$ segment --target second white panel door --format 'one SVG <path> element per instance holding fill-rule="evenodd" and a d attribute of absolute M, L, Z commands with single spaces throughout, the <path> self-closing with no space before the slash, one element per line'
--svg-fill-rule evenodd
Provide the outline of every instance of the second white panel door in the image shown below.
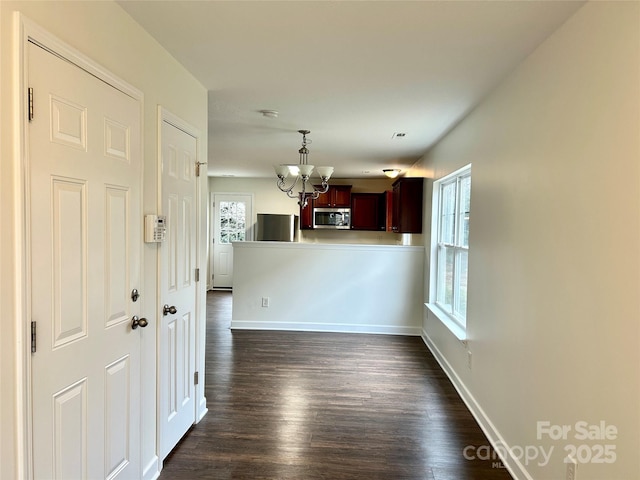
<path fill-rule="evenodd" d="M 162 121 L 161 133 L 162 155 L 162 212 L 166 217 L 166 239 L 161 245 L 161 279 L 160 296 L 163 306 L 160 313 L 159 367 L 160 371 L 159 400 L 160 418 L 160 456 L 163 460 L 194 422 L 196 405 L 194 379 L 195 365 L 196 293 L 196 181 L 197 139 L 168 122 Z"/>

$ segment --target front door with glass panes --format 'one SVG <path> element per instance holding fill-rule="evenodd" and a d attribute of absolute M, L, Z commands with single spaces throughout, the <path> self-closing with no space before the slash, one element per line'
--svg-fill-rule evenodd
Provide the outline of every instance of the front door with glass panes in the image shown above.
<path fill-rule="evenodd" d="M 216 194 L 212 195 L 212 263 L 211 268 L 212 276 L 210 284 L 213 288 L 231 288 L 233 284 L 233 251 L 232 242 L 252 241 L 252 225 L 253 221 L 252 208 L 252 194 Z"/>

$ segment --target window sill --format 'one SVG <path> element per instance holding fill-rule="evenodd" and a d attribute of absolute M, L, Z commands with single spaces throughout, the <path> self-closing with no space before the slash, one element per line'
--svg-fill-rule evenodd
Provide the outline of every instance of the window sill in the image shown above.
<path fill-rule="evenodd" d="M 463 342 L 467 341 L 467 336 L 466 331 L 463 327 L 456 322 L 444 311 L 440 307 L 433 303 L 425 303 L 425 305 L 431 313 L 435 315 L 451 332 L 457 339 Z"/>

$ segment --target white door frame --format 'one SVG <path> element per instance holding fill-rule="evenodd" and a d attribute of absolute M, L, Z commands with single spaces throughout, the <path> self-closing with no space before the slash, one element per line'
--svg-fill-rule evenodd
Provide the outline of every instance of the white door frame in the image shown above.
<path fill-rule="evenodd" d="M 161 105 L 158 105 L 157 183 L 158 187 L 157 204 L 157 212 L 162 211 L 162 126 L 163 122 L 170 124 L 195 138 L 196 142 L 196 162 L 201 166 L 199 175 L 196 179 L 196 264 L 200 271 L 200 278 L 196 287 L 195 350 L 195 371 L 199 373 L 199 381 L 195 388 L 195 422 L 198 423 L 208 411 L 204 391 L 204 363 L 206 343 L 206 287 L 207 283 L 204 278 L 206 274 L 206 262 L 203 266 L 203 261 L 208 256 L 206 219 L 202 221 L 207 209 L 202 210 L 203 198 L 207 197 L 207 183 L 206 162 L 202 162 L 201 148 L 202 144 L 200 131 Z M 158 299 L 156 307 L 156 318 L 162 318 L 162 286 L 160 277 L 162 256 L 159 248 L 157 254 L 156 297 Z M 159 401 L 160 389 L 160 359 L 156 356 L 157 388 L 157 398 Z M 160 355 L 160 328 L 157 328 L 156 355 Z M 160 428 L 156 429 L 157 439 L 156 443 L 157 453 L 161 445 L 160 436 Z M 156 425 L 159 427 L 161 413 L 157 411 Z M 203 237 L 205 245 L 204 254 L 202 252 Z M 205 187 L 202 187 L 203 179 Z"/>
<path fill-rule="evenodd" d="M 16 454 L 16 474 L 18 478 L 33 479 L 32 422 L 31 355 L 30 351 L 31 293 L 30 289 L 31 281 L 29 252 L 31 247 L 29 204 L 30 187 L 28 182 L 29 160 L 28 114 L 27 110 L 28 70 L 27 46 L 30 41 L 74 64 L 108 84 L 139 101 L 141 118 L 144 118 L 143 93 L 123 80 L 117 77 L 92 60 L 73 48 L 64 43 L 19 12 L 15 12 L 13 20 L 16 35 L 15 42 L 17 65 L 14 81 L 14 124 L 20 126 L 15 130 L 14 143 L 17 154 L 14 158 L 14 176 L 13 181 L 16 188 L 14 200 L 17 207 L 14 226 L 16 263 L 14 273 L 16 293 L 16 319 L 15 330 L 17 391 L 16 396 L 17 437 Z M 141 273 L 144 272 L 142 249 L 140 244 L 139 251 Z M 142 199 L 143 185 L 141 180 L 140 190 Z"/>

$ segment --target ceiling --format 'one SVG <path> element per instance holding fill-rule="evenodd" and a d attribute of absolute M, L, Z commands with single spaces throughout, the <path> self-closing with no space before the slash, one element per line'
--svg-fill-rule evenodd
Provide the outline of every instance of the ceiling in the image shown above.
<path fill-rule="evenodd" d="M 272 165 L 296 163 L 302 138 L 297 130 L 309 129 L 309 164 L 335 166 L 334 178 L 380 178 L 383 168 L 407 169 L 483 99 L 490 90 L 583 4 L 575 1 L 157 1 L 122 0 L 119 4 L 208 89 L 208 170 L 210 176 L 275 177 Z M 277 110 L 277 118 L 264 117 L 259 110 Z M 406 134 L 403 138 L 393 137 L 397 132 Z"/>

